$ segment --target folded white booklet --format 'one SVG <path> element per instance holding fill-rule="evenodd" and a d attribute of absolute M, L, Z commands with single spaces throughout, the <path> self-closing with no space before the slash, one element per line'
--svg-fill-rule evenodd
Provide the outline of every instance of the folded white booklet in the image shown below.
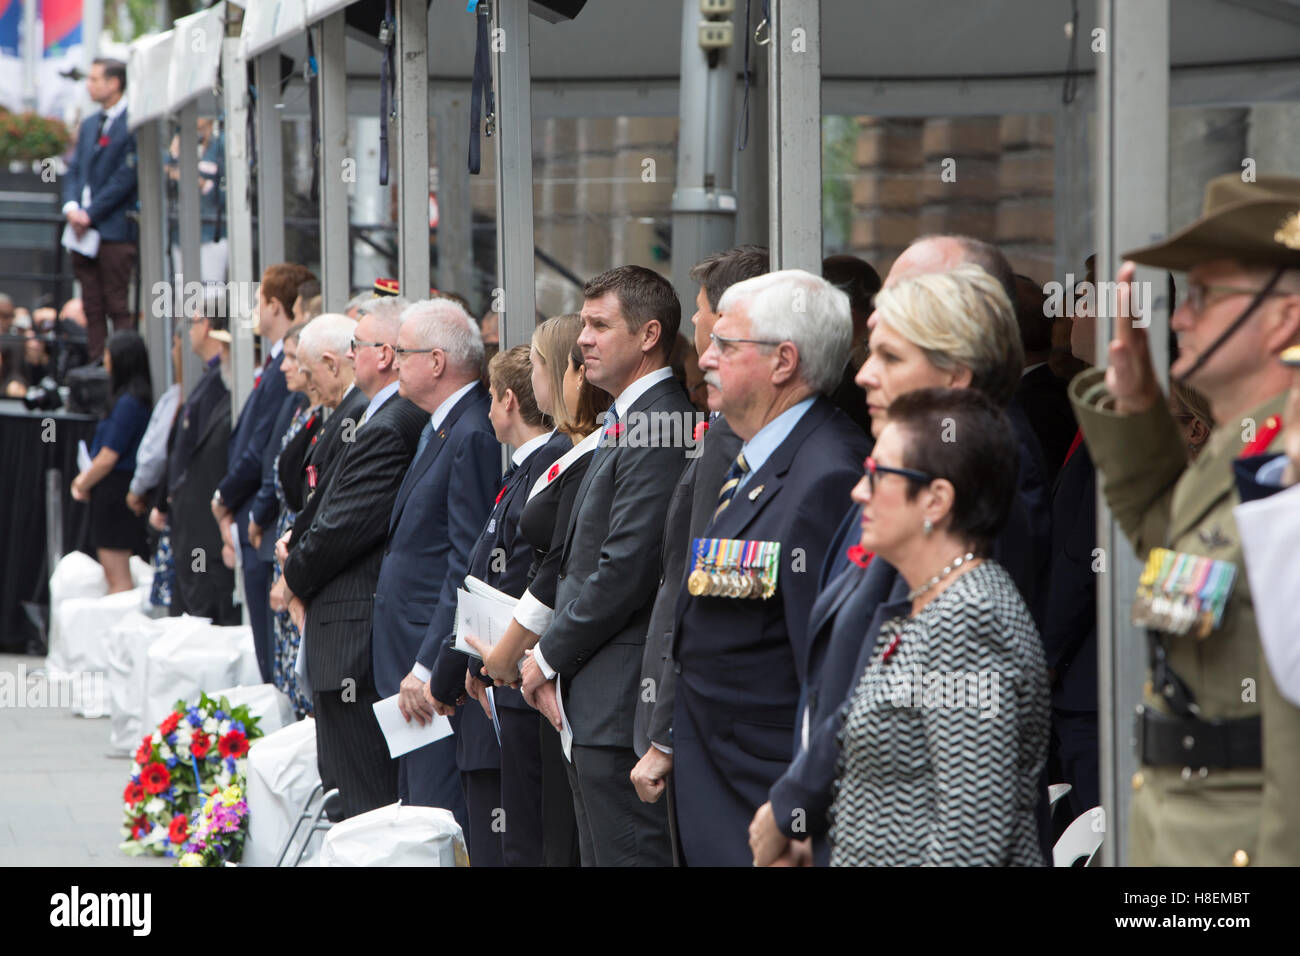
<path fill-rule="evenodd" d="M 70 222 L 69 222 L 64 229 L 61 240 L 62 246 L 89 258 L 97 258 L 100 241 L 100 235 L 98 231 L 92 228 L 87 228 L 79 238 Z"/>
<path fill-rule="evenodd" d="M 477 657 L 478 652 L 463 640 L 465 635 L 471 635 L 488 646 L 494 646 L 505 633 L 512 619 L 518 600 L 472 576 L 466 576 L 464 588 L 458 590 L 454 649 Z"/>
<path fill-rule="evenodd" d="M 397 694 L 372 704 L 375 715 L 388 745 L 391 757 L 395 758 L 422 747 L 452 734 L 453 729 L 448 718 L 434 714 L 431 721 L 422 726 L 414 720 L 408 722 L 400 713 Z"/>

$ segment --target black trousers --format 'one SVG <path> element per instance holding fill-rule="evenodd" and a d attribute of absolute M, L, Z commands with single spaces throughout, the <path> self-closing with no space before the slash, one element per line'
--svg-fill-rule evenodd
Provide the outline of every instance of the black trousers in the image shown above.
<path fill-rule="evenodd" d="M 534 710 L 503 706 L 497 697 L 497 711 L 501 732 L 500 805 L 503 810 L 506 823 L 502 838 L 503 861 L 506 866 L 536 867 L 543 865 L 543 785 L 541 740 L 539 736 L 538 713 Z M 571 812 L 571 793 L 567 797 Z M 567 792 L 567 778 L 563 784 Z"/>
<path fill-rule="evenodd" d="M 632 748 L 583 746 L 575 743 L 571 749 L 573 761 L 567 768 L 573 796 L 583 866 L 671 866 L 673 861 L 665 800 L 646 804 L 638 797 L 629 775 L 638 760 Z"/>
<path fill-rule="evenodd" d="M 319 772 L 326 793 L 338 787 L 343 811 L 334 822 L 398 801 L 398 763 L 389 756 L 388 748 L 371 706 L 380 699 L 369 677 L 364 686 L 358 685 L 353 693 L 349 690 L 345 701 L 343 690 L 315 691 L 313 697 Z"/>
<path fill-rule="evenodd" d="M 244 596 L 247 603 L 250 623 L 253 634 L 257 662 L 264 683 L 273 683 L 273 637 L 271 632 L 269 595 L 274 563 L 258 558 L 256 549 L 248 545 L 241 545 L 241 560 L 243 565 Z"/>
<path fill-rule="evenodd" d="M 534 713 L 535 727 L 540 748 L 542 779 L 541 793 L 544 865 L 550 867 L 577 867 L 581 862 L 574 796 L 568 773 L 570 766 L 564 757 L 560 735 L 545 717 Z"/>
<path fill-rule="evenodd" d="M 1053 708 L 1051 718 L 1051 749 L 1061 772 L 1061 779 L 1056 781 L 1070 784 L 1072 789 L 1066 798 L 1073 819 L 1099 805 L 1099 777 L 1098 724 L 1096 712 L 1065 711 Z"/>
<path fill-rule="evenodd" d="M 471 867 L 503 867 L 502 844 L 503 832 L 509 828 L 510 820 L 501 813 L 501 774 L 499 770 L 488 769 L 461 772 L 460 777 L 468 812 L 469 826 L 465 833 Z"/>

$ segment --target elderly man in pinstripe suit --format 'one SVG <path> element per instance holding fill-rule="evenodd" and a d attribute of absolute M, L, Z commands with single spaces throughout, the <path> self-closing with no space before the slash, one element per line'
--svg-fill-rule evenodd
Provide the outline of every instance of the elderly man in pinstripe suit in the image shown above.
<path fill-rule="evenodd" d="M 355 385 L 370 399 L 354 430 L 346 421 L 339 437 L 347 444 L 332 469 L 314 517 L 284 562 L 284 579 L 295 596 L 307 604 L 304 632 L 308 678 L 313 690 L 319 769 L 325 788 L 339 787 L 344 818 L 397 801 L 397 764 L 389 755 L 371 706 L 378 698 L 371 663 L 371 627 L 374 592 L 383 556 L 388 517 L 427 417 L 415 404 L 398 395 L 394 352 L 399 318 L 392 312 L 369 313 L 349 332 L 350 321 L 331 322 L 316 333 L 334 337 L 333 350 L 348 355 L 355 367 Z M 303 332 L 304 339 L 324 320 L 342 317 L 318 317 Z"/>

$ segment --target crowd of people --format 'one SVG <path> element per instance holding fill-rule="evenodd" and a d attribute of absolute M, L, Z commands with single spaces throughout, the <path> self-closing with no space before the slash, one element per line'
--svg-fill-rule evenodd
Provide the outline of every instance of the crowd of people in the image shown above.
<path fill-rule="evenodd" d="M 1190 276 L 1173 316 L 1169 399 L 1162 394 L 1141 324 L 1127 321 L 1125 284 L 1107 370 L 1095 369 L 1097 298 L 1053 319 L 1041 284 L 1015 273 L 996 246 L 967 236 L 933 235 L 914 240 L 882 278 L 861 258 L 828 258 L 821 274 L 771 269 L 767 249 L 748 245 L 707 255 L 690 273 L 699 290 L 688 325 L 671 283 L 640 265 L 617 266 L 585 284 L 581 313 L 540 320 L 530 342 L 500 351 L 459 296 L 358 295 L 343 314 L 319 314 L 319 282 L 300 264 L 273 264 L 261 277 L 255 321 L 264 357 L 252 392 L 232 419 L 229 328 L 223 301 L 209 297 L 173 339 L 174 384 L 155 400 L 144 343 L 133 330 L 114 331 L 102 349 L 111 400 L 72 495 L 90 504 L 93 541 L 112 592 L 130 587 L 129 554 L 150 554 L 158 607 L 252 627 L 260 672 L 315 721 L 319 770 L 337 820 L 395 802 L 448 808 L 462 824 L 473 865 L 1045 865 L 1062 824 L 1098 806 L 1096 484 L 1140 554 L 1162 546 L 1240 566 L 1226 614 L 1202 639 L 1153 630 L 1130 863 L 1300 862 L 1300 819 L 1288 803 L 1300 715 L 1262 661 L 1231 505 L 1295 482 L 1300 429 L 1281 420 L 1293 374 L 1278 357 L 1300 343 L 1300 244 L 1273 239 L 1271 214 L 1300 205 L 1300 181 L 1267 179 L 1222 203 L 1212 182 L 1205 215 L 1185 231 L 1130 258 Z M 448 717 L 456 733 L 392 760 L 371 705 L 393 695 L 408 722 Z M 458 596 L 470 580 L 516 602 L 503 634 L 456 634 Z M 181 389 L 182 347 L 202 360 L 202 379 Z M 1071 786 L 1054 820 L 1048 784 Z M 1240 692 L 1242 677 L 1259 678 L 1258 703 Z M 1286 418 L 1300 418 L 1300 385 Z"/>

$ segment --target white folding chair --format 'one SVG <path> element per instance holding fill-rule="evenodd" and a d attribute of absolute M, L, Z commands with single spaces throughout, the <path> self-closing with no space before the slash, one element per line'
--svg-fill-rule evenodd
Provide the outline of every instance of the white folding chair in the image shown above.
<path fill-rule="evenodd" d="M 1104 838 L 1105 824 L 1105 814 L 1103 808 L 1097 807 L 1083 813 L 1070 824 L 1055 845 L 1053 854 L 1055 867 L 1072 867 L 1078 865 L 1081 859 L 1084 866 L 1090 865 Z"/>
<path fill-rule="evenodd" d="M 329 808 L 339 800 L 339 792 L 337 788 L 331 790 L 322 796 L 323 785 L 318 783 L 308 796 L 299 815 L 282 848 L 276 862 L 276 867 L 283 867 L 303 823 L 308 823 L 306 834 L 290 867 L 296 867 L 300 865 L 316 833 L 329 831 L 333 824 L 329 819 L 322 819 Z M 319 804 L 315 803 L 320 796 Z"/>
<path fill-rule="evenodd" d="M 1049 807 L 1054 810 L 1058 802 L 1070 793 L 1072 789 L 1071 784 L 1051 784 L 1049 787 Z"/>

